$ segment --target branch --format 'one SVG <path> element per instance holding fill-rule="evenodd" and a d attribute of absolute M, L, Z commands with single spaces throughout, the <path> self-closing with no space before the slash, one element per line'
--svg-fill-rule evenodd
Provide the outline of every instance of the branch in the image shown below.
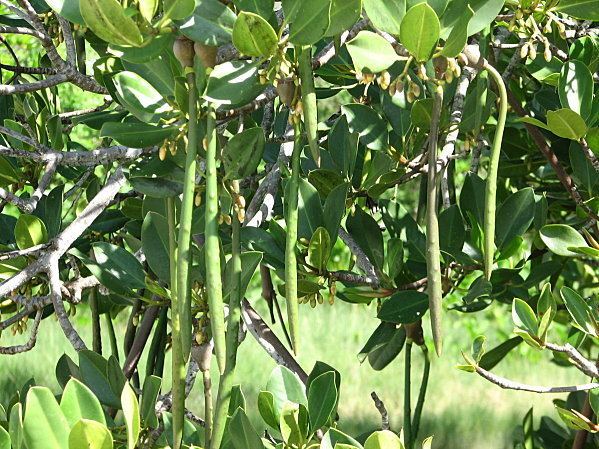
<path fill-rule="evenodd" d="M 599 172 L 599 159 L 595 156 L 594 152 L 590 149 L 586 140 L 581 138 L 580 143 L 584 154 L 587 159 L 591 164 L 596 171 Z"/>
<path fill-rule="evenodd" d="M 546 393 L 567 393 L 579 391 L 588 391 L 599 387 L 599 383 L 590 383 L 578 385 L 566 386 L 547 387 L 534 385 L 524 384 L 512 381 L 508 379 L 494 374 L 478 366 L 474 366 L 475 370 L 480 376 L 504 389 L 523 391 L 545 394 Z"/>
<path fill-rule="evenodd" d="M 589 360 L 584 357 L 579 351 L 570 344 L 566 344 L 562 346 L 546 342 L 544 346 L 552 351 L 567 354 L 574 363 L 582 372 L 590 377 L 597 378 L 599 377 L 599 370 L 595 364 Z"/>
<path fill-rule="evenodd" d="M 302 382 L 306 383 L 308 378 L 307 374 L 291 354 L 261 317 L 252 307 L 245 298 L 242 302 L 242 318 L 249 331 L 252 335 L 268 354 L 272 358 L 279 364 L 285 366 L 293 372 L 297 374 Z"/>
<path fill-rule="evenodd" d="M 390 430 L 389 418 L 387 410 L 383 402 L 374 391 L 370 394 L 374 402 L 374 404 L 378 411 L 381 416 L 381 430 Z"/>
<path fill-rule="evenodd" d="M 356 264 L 368 277 L 364 280 L 374 286 L 379 286 L 380 281 L 374 266 L 362 249 L 348 232 L 340 226 L 339 231 L 339 236 L 352 252 L 356 258 Z"/>
<path fill-rule="evenodd" d="M 35 346 L 40 323 L 43 314 L 42 310 L 38 310 L 35 317 L 29 340 L 25 344 L 6 347 L 0 347 L 0 354 L 8 355 L 12 355 L 29 351 Z"/>

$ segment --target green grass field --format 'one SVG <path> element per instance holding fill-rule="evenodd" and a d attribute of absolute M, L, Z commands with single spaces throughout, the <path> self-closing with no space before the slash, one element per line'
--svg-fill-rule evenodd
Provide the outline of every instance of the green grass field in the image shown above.
<path fill-rule="evenodd" d="M 483 333 L 488 336 L 490 345 L 496 345 L 505 333 L 511 331 L 509 316 L 503 306 L 496 304 L 475 317 L 449 312 L 446 319 L 447 340 L 445 353 L 440 359 L 433 356 L 430 385 L 424 411 L 421 436 L 435 435 L 435 448 L 511 448 L 513 431 L 530 407 L 534 407 L 536 421 L 545 413 L 558 420 L 549 397 L 526 393 L 505 391 L 475 376 L 455 369 L 455 365 L 461 362 L 460 350 L 467 350 L 473 336 Z M 393 429 L 399 430 L 402 422 L 403 357 L 399 357 L 382 372 L 374 372 L 367 363 L 360 365 L 356 355 L 377 324 L 373 307 L 351 305 L 336 301 L 334 306 L 322 305 L 312 309 L 306 306 L 301 309 L 303 336 L 300 362 L 309 371 L 316 360 L 321 360 L 337 368 L 341 373 L 340 428 L 358 434 L 376 428 L 381 420 L 369 396 L 375 390 L 387 405 Z M 31 353 L 12 356 L 0 356 L 0 401 L 5 403 L 13 392 L 32 376 L 39 383 L 59 391 L 54 374 L 55 363 L 63 352 L 74 353 L 55 320 L 51 318 L 42 322 L 38 344 Z M 549 362 L 548 355 L 522 345 L 493 370 L 514 379 L 531 383 L 556 384 L 584 381 L 582 377 Z M 255 404 L 257 392 L 264 386 L 274 363 L 249 335 L 240 348 L 237 377 L 242 385 L 253 419 L 257 418 Z M 77 326 L 89 343 L 90 334 L 89 317 L 87 307 L 78 307 Z M 203 402 L 201 382 L 197 382 L 188 404 L 201 415 Z M 422 365 L 419 351 L 414 351 L 414 379 L 419 381 Z M 3 346 L 18 341 L 5 331 L 1 339 Z M 124 334 L 124 317 L 119 318 L 116 337 Z M 105 355 L 110 351 L 105 340 Z M 413 395 L 418 394 L 416 384 Z M 261 303 L 257 309 L 264 311 Z"/>

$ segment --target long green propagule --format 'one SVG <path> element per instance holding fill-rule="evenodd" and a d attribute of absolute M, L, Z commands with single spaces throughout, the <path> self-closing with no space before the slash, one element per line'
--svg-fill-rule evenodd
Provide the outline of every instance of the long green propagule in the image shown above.
<path fill-rule="evenodd" d="M 484 272 L 486 280 L 490 280 L 492 272 L 495 248 L 496 195 L 497 178 L 500 155 L 507 114 L 508 100 L 506 87 L 501 75 L 481 54 L 477 45 L 467 45 L 464 50 L 463 53 L 468 65 L 478 70 L 486 70 L 496 85 L 499 95 L 499 109 L 496 129 L 491 149 L 491 154 L 486 182 L 485 197 L 484 224 Z"/>
<path fill-rule="evenodd" d="M 169 225 L 169 256 L 171 260 L 170 276 L 171 280 L 172 314 L 172 337 L 173 419 L 173 435 L 174 449 L 180 449 L 183 433 L 185 402 L 185 368 L 189 354 L 191 343 L 191 296 L 189 280 L 192 217 L 195 185 L 197 148 L 199 143 L 198 122 L 198 96 L 195 73 L 193 69 L 194 53 L 193 42 L 184 38 L 178 38 L 173 47 L 175 55 L 184 68 L 188 87 L 188 130 L 184 182 L 181 209 L 179 220 L 178 246 L 175 254 L 174 233 L 174 202 L 171 198 L 167 202 L 167 218 Z"/>
<path fill-rule="evenodd" d="M 438 216 L 437 200 L 438 194 L 437 155 L 440 116 L 443 99 L 443 89 L 440 85 L 435 90 L 430 132 L 429 137 L 428 160 L 427 201 L 426 214 L 426 248 L 427 270 L 427 289 L 431 321 L 431 327 L 436 353 L 440 356 L 442 352 L 442 331 L 441 327 L 442 303 L 442 288 L 440 258 L 440 250 Z"/>
<path fill-rule="evenodd" d="M 495 68 L 485 61 L 484 67 L 493 79 L 497 87 L 500 100 L 497 124 L 493 142 L 491 149 L 491 156 L 487 176 L 485 198 L 484 227 L 484 270 L 486 279 L 490 281 L 493 263 L 495 247 L 494 241 L 495 233 L 496 203 L 496 190 L 499 161 L 507 113 L 507 107 L 508 103 L 506 87 L 501 75 Z"/>
<path fill-rule="evenodd" d="M 214 345 L 214 350 L 217 362 L 221 375 L 225 372 L 226 358 L 225 324 L 223 303 L 220 255 L 220 246 L 218 232 L 218 224 L 219 208 L 217 174 L 216 164 L 217 158 L 216 114 L 213 105 L 208 101 L 207 108 L 207 122 L 205 143 L 206 155 L 206 195 L 205 218 L 205 242 L 206 288 L 210 317 L 211 328 Z"/>
<path fill-rule="evenodd" d="M 231 291 L 229 301 L 229 312 L 227 324 L 226 343 L 226 358 L 225 371 L 220 379 L 215 410 L 210 449 L 219 449 L 223 438 L 232 389 L 234 385 L 234 376 L 237 358 L 237 351 L 239 343 L 238 338 L 241 320 L 241 280 L 242 268 L 240 234 L 242 216 L 239 212 L 243 205 L 239 200 L 239 181 L 233 181 L 231 187 L 234 202 L 234 213 L 232 219 L 232 253 L 230 262 L 232 267 L 231 275 L 228 280 L 231 284 Z"/>
<path fill-rule="evenodd" d="M 301 123 L 299 115 L 292 115 L 291 120 L 293 121 L 294 135 L 294 144 L 291 162 L 291 174 L 285 194 L 285 200 L 286 240 L 285 263 L 285 292 L 287 304 L 288 323 L 293 351 L 297 355 L 298 351 L 299 335 L 299 310 L 297 280 L 297 271 L 296 248 L 298 232 L 298 202 L 299 186 L 301 141 Z"/>
<path fill-rule="evenodd" d="M 318 123 L 316 93 L 314 83 L 314 76 L 312 68 L 311 50 L 311 46 L 305 46 L 300 49 L 298 61 L 298 65 L 301 84 L 301 88 L 302 106 L 304 118 L 304 125 L 308 142 L 312 156 L 317 166 L 320 166 L 320 153 L 317 135 L 317 129 Z"/>

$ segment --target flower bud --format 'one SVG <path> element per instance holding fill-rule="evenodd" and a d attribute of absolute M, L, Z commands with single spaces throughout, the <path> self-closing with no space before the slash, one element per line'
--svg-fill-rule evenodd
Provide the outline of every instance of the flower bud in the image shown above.
<path fill-rule="evenodd" d="M 278 81 L 276 88 L 280 101 L 288 107 L 290 107 L 293 101 L 295 93 L 295 86 L 292 78 L 285 78 Z"/>
<path fill-rule="evenodd" d="M 391 83 L 391 78 L 389 72 L 385 70 L 379 75 L 378 80 L 377 80 L 380 86 L 383 90 L 387 90 L 389 87 Z"/>
<path fill-rule="evenodd" d="M 166 157 L 166 151 L 167 153 L 166 145 L 162 145 L 159 150 L 159 159 L 162 161 L 164 161 Z"/>

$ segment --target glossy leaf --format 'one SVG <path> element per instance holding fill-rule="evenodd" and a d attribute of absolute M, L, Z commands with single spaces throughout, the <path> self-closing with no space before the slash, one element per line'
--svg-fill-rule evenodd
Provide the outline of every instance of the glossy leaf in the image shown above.
<path fill-rule="evenodd" d="M 440 54 L 449 58 L 456 57 L 463 49 L 467 43 L 468 35 L 468 28 L 470 21 L 474 15 L 474 12 L 470 6 L 466 4 L 466 8 L 456 23 L 452 28 L 450 33 L 446 40 L 445 44 Z"/>
<path fill-rule="evenodd" d="M 315 378 L 310 384 L 308 395 L 308 411 L 311 428 L 314 431 L 324 426 L 329 420 L 335 408 L 338 398 L 338 393 L 335 378 L 335 374 L 332 370 L 322 374 Z"/>
<path fill-rule="evenodd" d="M 34 386 L 28 390 L 25 408 L 25 414 L 23 422 L 23 429 L 24 441 L 28 449 L 63 449 L 68 447 L 68 439 L 70 428 L 66 419 L 51 391 L 45 387 Z"/>
<path fill-rule="evenodd" d="M 400 324 L 412 323 L 420 320 L 428 308 L 428 296 L 424 293 L 412 290 L 400 291 L 395 293 L 382 304 L 377 317 L 383 321 Z"/>
<path fill-rule="evenodd" d="M 332 247 L 329 235 L 326 229 L 319 226 L 311 237 L 308 249 L 308 260 L 310 264 L 320 272 L 323 272 L 326 268 Z"/>
<path fill-rule="evenodd" d="M 360 142 L 367 147 L 374 150 L 380 150 L 385 148 L 388 144 L 388 133 L 386 123 L 375 110 L 362 104 L 353 103 L 341 106 L 341 112 L 346 116 L 348 123 L 350 132 L 359 134 Z"/>
<path fill-rule="evenodd" d="M 126 122 L 109 122 L 104 124 L 100 132 L 100 137 L 110 137 L 117 141 L 119 144 L 134 148 L 142 148 L 160 144 L 166 139 L 173 137 L 178 130 L 178 127 L 172 126 L 156 126 L 138 121 L 130 121 Z"/>
<path fill-rule="evenodd" d="M 118 1 L 114 0 L 79 0 L 80 4 L 80 12 L 86 24 L 98 37 L 107 42 L 118 45 L 138 46 L 142 44 L 143 39 L 137 25 L 131 18 L 127 16 L 124 9 Z"/>
<path fill-rule="evenodd" d="M 500 249 L 512 241 L 514 237 L 524 234 L 531 224 L 534 218 L 534 192 L 532 188 L 526 188 L 514 193 L 507 198 L 497 210 L 495 239 L 497 247 Z"/>
<path fill-rule="evenodd" d="M 45 0 L 46 3 L 57 13 L 69 21 L 73 23 L 81 25 L 85 25 L 85 22 L 81 14 L 80 8 L 80 4 L 79 0 Z"/>
<path fill-rule="evenodd" d="M 163 18 L 169 18 L 174 20 L 179 19 L 183 19 L 189 16 L 193 12 L 194 8 L 194 0 L 163 0 Z"/>
<path fill-rule="evenodd" d="M 282 2 L 285 16 L 291 21 L 289 39 L 291 43 L 299 45 L 311 45 L 319 41 L 326 33 L 330 24 L 330 14 L 331 0 L 286 0 Z"/>
<path fill-rule="evenodd" d="M 599 21 L 599 11 L 596 4 L 593 0 L 560 0 L 556 9 L 563 13 L 582 20 Z"/>
<path fill-rule="evenodd" d="M 277 50 L 278 40 L 277 34 L 270 24 L 263 18 L 260 15 L 249 12 L 241 12 L 238 16 L 234 24 L 232 37 L 234 46 L 243 54 L 255 57 L 268 57 L 274 54 Z"/>
<path fill-rule="evenodd" d="M 206 99 L 220 105 L 239 105 L 246 104 L 255 98 L 263 89 L 258 80 L 258 67 L 255 63 L 244 61 L 231 61 L 216 66 L 210 74 L 204 97 Z"/>
<path fill-rule="evenodd" d="M 552 252 L 560 256 L 573 257 L 577 256 L 577 253 L 573 252 L 570 248 L 575 247 L 581 247 L 588 246 L 583 236 L 570 226 L 561 224 L 551 224 L 549 225 L 545 225 L 540 231 L 540 236 L 542 240 Z"/>
<path fill-rule="evenodd" d="M 229 430 L 231 435 L 231 439 L 235 448 L 236 449 L 262 449 L 264 446 L 260 437 L 251 423 L 244 410 L 240 408 L 238 408 L 231 418 L 229 425 Z"/>
<path fill-rule="evenodd" d="M 398 58 L 397 54 L 391 44 L 381 36 L 370 31 L 360 31 L 353 39 L 346 43 L 346 47 L 353 61 L 355 71 L 358 73 L 378 73 L 390 67 Z"/>
<path fill-rule="evenodd" d="M 325 34 L 327 36 L 333 36 L 341 34 L 344 31 L 352 27 L 355 22 L 359 20 L 362 8 L 362 0 L 332 0 L 330 8 L 330 21 L 329 26 Z"/>
<path fill-rule="evenodd" d="M 274 405 L 277 418 L 279 420 L 284 403 L 288 401 L 307 406 L 307 400 L 304 386 L 296 374 L 292 372 L 287 368 L 283 366 L 277 366 L 272 372 L 267 384 L 267 391 L 273 394 Z"/>
<path fill-rule="evenodd" d="M 563 287 L 560 291 L 561 297 L 569 312 L 577 326 L 585 333 L 596 336 L 597 334 L 597 324 L 594 319 L 591 307 L 579 294 L 569 287 Z"/>
<path fill-rule="evenodd" d="M 140 429 L 140 421 L 139 406 L 137 398 L 133 390 L 127 381 L 121 393 L 121 401 L 124 419 L 125 421 L 127 433 L 127 449 L 135 449 L 139 437 Z"/>
<path fill-rule="evenodd" d="M 169 240 L 169 229 L 167 221 L 165 217 L 155 212 L 149 212 L 144 219 L 141 231 L 141 241 L 144 254 L 147 262 L 151 269 L 159 278 L 165 282 L 170 282 Z"/>
<path fill-rule="evenodd" d="M 547 111 L 547 124 L 550 130 L 559 137 L 575 140 L 579 139 L 585 135 L 587 131 L 587 127 L 582 117 L 577 112 L 565 108 L 554 111 Z"/>
<path fill-rule="evenodd" d="M 25 249 L 48 242 L 48 234 L 44 223 L 37 217 L 33 215 L 21 214 L 16 222 L 14 231 L 15 235 L 15 240 L 19 249 Z"/>
<path fill-rule="evenodd" d="M 222 156 L 225 167 L 226 176 L 230 179 L 242 179 L 247 177 L 254 173 L 262 159 L 266 141 L 262 127 L 254 127 L 245 130 L 233 136 L 226 144 Z"/>
<path fill-rule="evenodd" d="M 367 438 L 364 444 L 364 449 L 403 449 L 403 445 L 399 437 L 394 433 L 388 430 L 383 430 L 374 432 Z"/>
<path fill-rule="evenodd" d="M 231 42 L 231 38 L 236 16 L 234 12 L 224 4 L 217 0 L 195 0 L 195 8 L 192 15 L 181 21 L 177 22 L 179 30 L 183 35 L 196 42 L 211 46 L 217 46 L 226 44 Z"/>
<path fill-rule="evenodd" d="M 594 86 L 592 75 L 590 71 L 585 64 L 576 60 L 565 62 L 560 73 L 560 77 L 558 87 L 559 96 L 562 107 L 570 109 L 577 113 L 584 119 L 588 118 L 591 113 Z"/>
<path fill-rule="evenodd" d="M 523 300 L 515 298 L 512 304 L 512 316 L 515 326 L 527 332 L 532 335 L 536 335 L 538 331 L 538 320 L 531 307 Z"/>
<path fill-rule="evenodd" d="M 400 35 L 400 24 L 406 12 L 406 0 L 364 0 L 364 8 L 368 17 L 376 28 L 396 36 Z"/>
<path fill-rule="evenodd" d="M 426 3 L 419 3 L 409 9 L 406 13 L 401 23 L 400 34 L 400 41 L 417 61 L 422 62 L 427 61 L 432 55 L 440 36 L 440 25 L 439 20 L 434 10 Z"/>
<path fill-rule="evenodd" d="M 69 435 L 69 449 L 79 449 L 83 448 L 90 449 L 113 449 L 113 439 L 111 433 L 105 424 L 91 420 L 85 419 L 80 419 L 72 428 Z"/>
<path fill-rule="evenodd" d="M 104 412 L 99 401 L 90 389 L 77 379 L 71 378 L 64 389 L 60 403 L 60 407 L 64 415 L 68 422 L 71 428 L 81 419 L 92 420 L 102 424 L 106 424 Z"/>

